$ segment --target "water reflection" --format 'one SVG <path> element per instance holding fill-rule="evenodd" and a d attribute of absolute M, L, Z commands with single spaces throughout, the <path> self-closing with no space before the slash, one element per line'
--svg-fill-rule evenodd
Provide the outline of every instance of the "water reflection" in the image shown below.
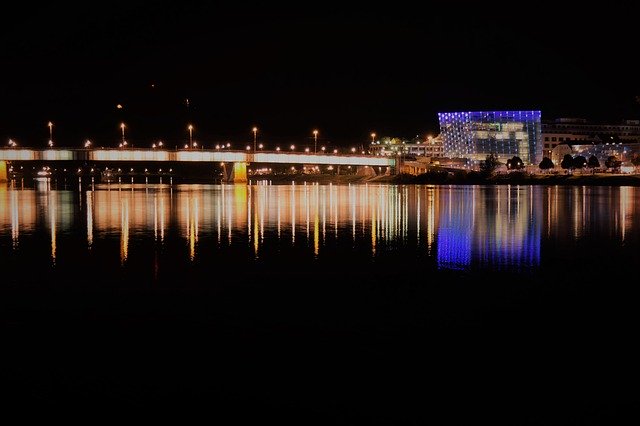
<path fill-rule="evenodd" d="M 120 242 L 120 262 L 125 265 L 130 256 L 130 240 L 149 238 L 159 244 L 166 244 L 167 231 L 177 232 L 185 243 L 185 256 L 192 261 L 197 261 L 201 243 L 215 242 L 219 246 L 246 246 L 256 259 L 262 257 L 273 243 L 290 245 L 319 259 L 337 245 L 367 251 L 372 259 L 400 250 L 414 255 L 407 257 L 407 263 L 415 262 L 417 258 L 432 258 L 440 268 L 455 269 L 492 268 L 530 268 L 540 265 L 542 239 L 561 244 L 594 236 L 623 244 L 639 234 L 634 219 L 639 193 L 634 187 L 425 186 L 361 185 L 342 186 L 309 184 L 280 186 L 260 184 L 256 185 L 189 185 L 172 187 L 167 185 L 111 185 L 106 189 L 82 191 L 56 191 L 47 186 L 35 190 L 0 187 L 0 241 L 11 241 L 6 250 L 20 251 L 20 242 L 42 230 L 47 232 L 50 242 L 50 260 L 55 263 L 60 250 L 60 234 L 86 233 L 86 249 L 91 249 L 97 241 L 117 237 Z"/>

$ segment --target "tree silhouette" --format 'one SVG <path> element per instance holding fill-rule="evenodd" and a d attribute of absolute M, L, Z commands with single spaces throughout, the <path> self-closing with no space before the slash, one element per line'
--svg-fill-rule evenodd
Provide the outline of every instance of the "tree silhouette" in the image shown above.
<path fill-rule="evenodd" d="M 480 164 L 480 171 L 487 175 L 491 175 L 499 165 L 500 164 L 497 157 L 495 153 L 492 153 L 486 157 L 485 161 Z"/>
<path fill-rule="evenodd" d="M 516 156 L 515 156 L 508 160 L 507 161 L 507 169 L 512 170 L 516 170 L 524 168 L 524 164 L 520 157 Z"/>
<path fill-rule="evenodd" d="M 541 170 L 545 170 L 549 169 L 554 168 L 554 164 L 553 164 L 552 160 L 547 157 L 544 157 L 541 162 L 540 161 L 539 167 Z"/>
<path fill-rule="evenodd" d="M 584 168 L 587 164 L 587 160 L 584 156 L 580 155 L 577 155 L 573 160 L 573 167 L 576 168 L 580 169 Z"/>
<path fill-rule="evenodd" d="M 620 167 L 621 165 L 621 161 L 617 159 L 617 157 L 612 155 L 612 156 L 607 157 L 605 161 L 605 166 L 608 168 L 612 169 L 616 169 Z"/>
<path fill-rule="evenodd" d="M 591 155 L 588 160 L 587 165 L 590 168 L 596 168 L 600 167 L 600 164 L 598 159 L 595 155 Z"/>
<path fill-rule="evenodd" d="M 562 168 L 566 170 L 568 169 L 572 169 L 573 167 L 573 157 L 569 154 L 565 154 L 560 164 Z"/>

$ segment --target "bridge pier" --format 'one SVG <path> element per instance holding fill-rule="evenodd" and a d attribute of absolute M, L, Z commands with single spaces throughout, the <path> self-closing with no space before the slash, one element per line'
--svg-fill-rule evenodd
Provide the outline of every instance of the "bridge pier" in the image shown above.
<path fill-rule="evenodd" d="M 223 171 L 224 175 L 223 177 L 225 182 L 242 183 L 247 182 L 247 162 L 236 162 L 234 163 L 229 163 L 231 167 L 224 167 Z"/>
<path fill-rule="evenodd" d="M 7 180 L 7 162 L 5 161 L 0 161 L 0 182 L 6 182 Z"/>

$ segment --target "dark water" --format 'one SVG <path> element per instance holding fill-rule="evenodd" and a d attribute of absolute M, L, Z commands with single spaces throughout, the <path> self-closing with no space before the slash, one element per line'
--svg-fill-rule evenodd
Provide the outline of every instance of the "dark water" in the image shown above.
<path fill-rule="evenodd" d="M 0 188 L 0 302 L 4 340 L 3 389 L 9 406 L 75 407 L 109 415 L 137 409 L 148 419 L 173 414 L 237 423 L 249 421 L 344 424 L 466 424 L 482 422 L 517 424 L 592 424 L 638 418 L 638 369 L 640 230 L 640 189 L 628 187 L 456 186 L 282 186 L 260 185 L 110 186 L 56 189 L 42 181 L 34 188 Z"/>

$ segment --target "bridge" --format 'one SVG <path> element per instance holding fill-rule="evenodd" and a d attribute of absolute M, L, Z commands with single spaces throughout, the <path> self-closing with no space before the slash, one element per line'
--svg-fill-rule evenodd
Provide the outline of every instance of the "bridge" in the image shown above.
<path fill-rule="evenodd" d="M 247 182 L 247 164 L 263 163 L 268 164 L 283 164 L 336 165 L 391 168 L 396 166 L 396 159 L 388 157 L 383 157 L 363 155 L 297 153 L 293 152 L 262 152 L 196 149 L 173 150 L 153 149 L 103 149 L 74 149 L 66 148 L 24 149 L 13 147 L 9 148 L 0 148 L 0 181 L 7 180 L 7 162 L 14 161 L 32 161 L 53 162 L 66 161 L 89 162 L 184 162 L 223 163 L 233 165 L 226 168 L 225 180 L 231 182 Z"/>

